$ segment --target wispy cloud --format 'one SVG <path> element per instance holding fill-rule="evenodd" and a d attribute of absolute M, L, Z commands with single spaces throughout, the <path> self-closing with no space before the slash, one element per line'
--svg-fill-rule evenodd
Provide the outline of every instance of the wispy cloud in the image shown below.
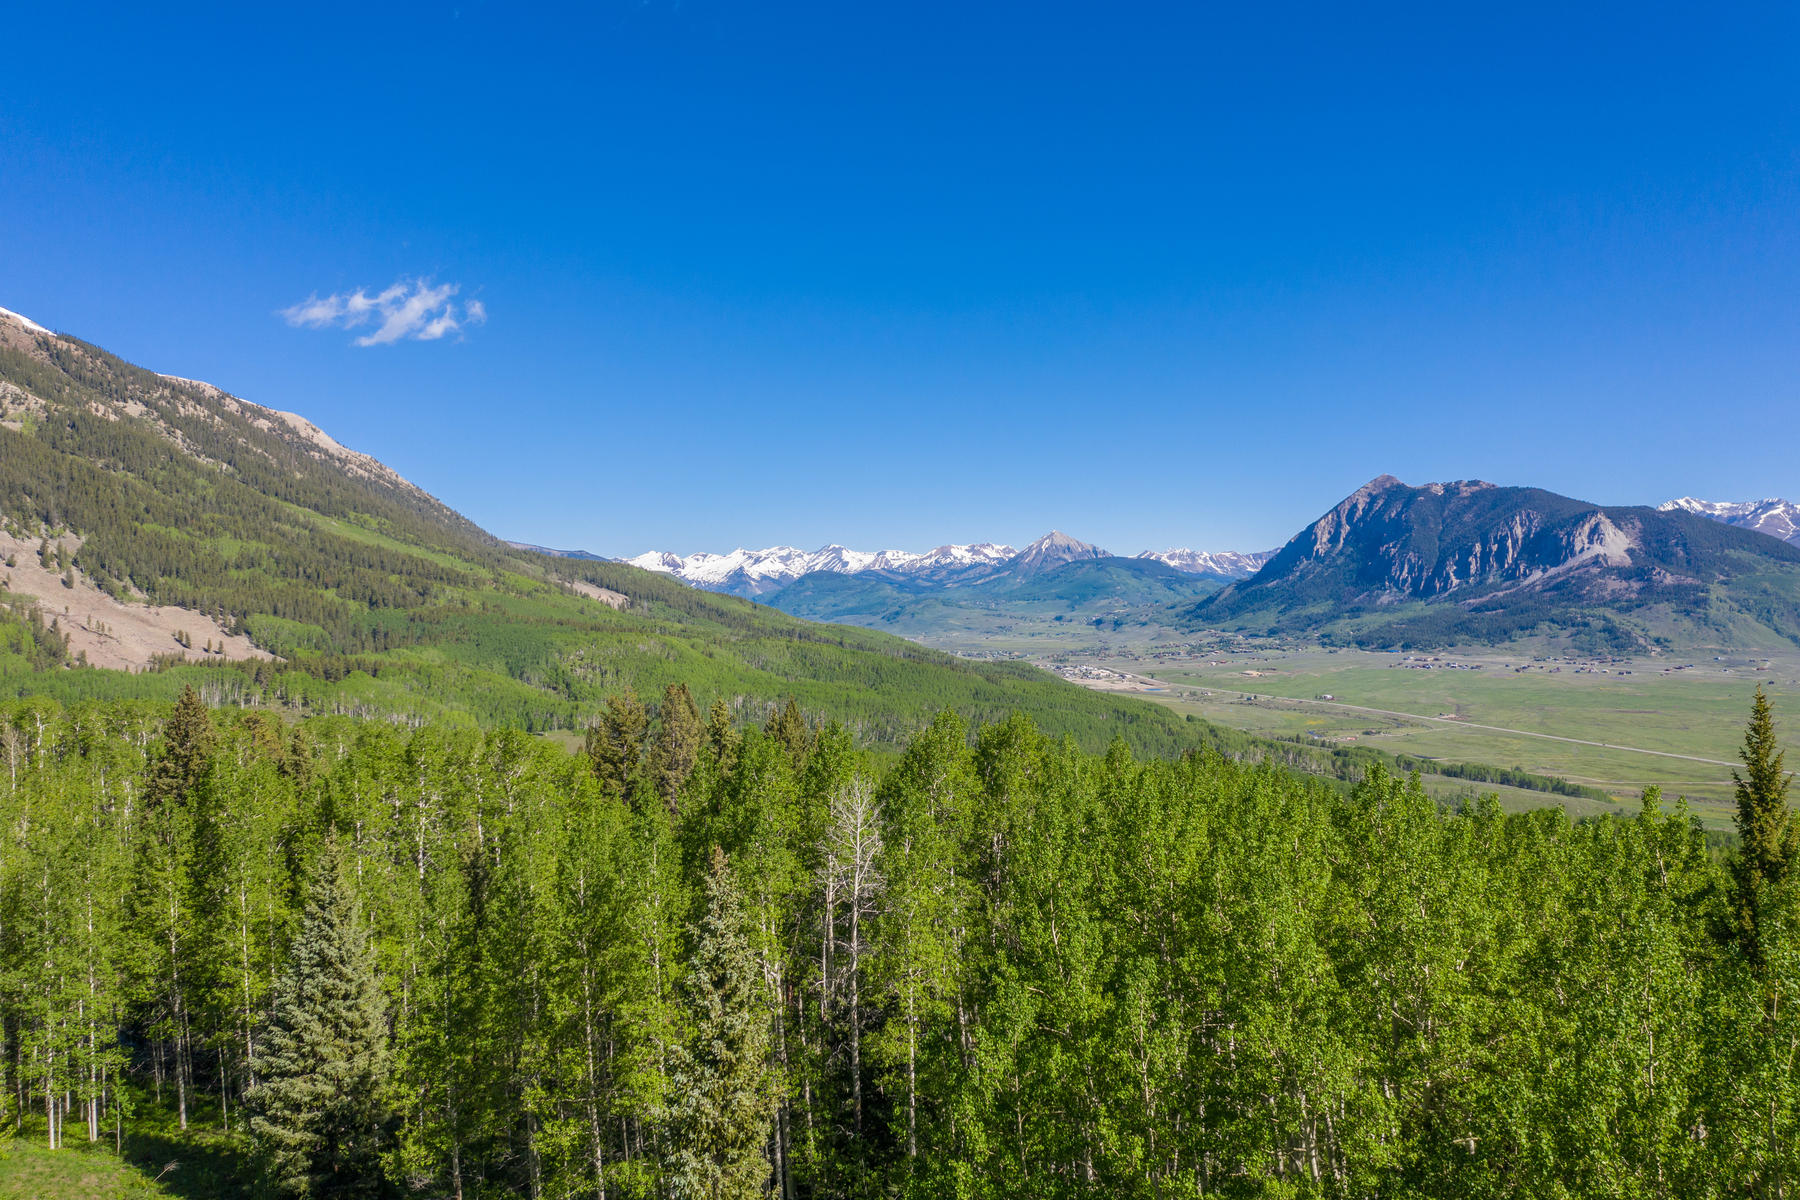
<path fill-rule="evenodd" d="M 355 329 L 374 325 L 373 330 L 355 339 L 356 346 L 385 345 L 401 340 L 437 340 L 486 321 L 486 307 L 476 298 L 460 304 L 454 301 L 461 285 L 403 278 L 374 295 L 362 288 L 321 297 L 315 296 L 279 312 L 285 321 L 294 327 Z"/>

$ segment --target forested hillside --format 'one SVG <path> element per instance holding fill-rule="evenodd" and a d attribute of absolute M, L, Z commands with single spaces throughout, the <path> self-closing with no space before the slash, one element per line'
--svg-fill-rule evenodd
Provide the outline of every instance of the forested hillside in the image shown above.
<path fill-rule="evenodd" d="M 1144 762 L 1120 744 L 1097 756 L 1047 738 L 1022 716 L 975 729 L 945 714 L 887 763 L 790 713 L 746 729 L 672 691 L 656 724 L 618 696 L 579 756 L 520 734 L 316 718 L 289 728 L 261 713 L 209 712 L 190 696 L 167 717 L 131 706 L 8 705 L 0 735 L 0 1016 L 4 1124 L 46 1147 L 108 1140 L 132 1103 L 186 1124 L 204 1110 L 270 1184 L 316 1181 L 419 1196 L 1777 1196 L 1800 1178 L 1800 1094 L 1793 1085 L 1800 964 L 1790 825 L 1765 712 L 1748 738 L 1742 852 L 1721 866 L 1682 807 L 1647 795 L 1638 816 L 1573 825 L 1557 810 L 1508 817 L 1488 802 L 1445 813 L 1411 784 L 1376 771 L 1351 792 L 1209 755 Z"/>
<path fill-rule="evenodd" d="M 1152 559 L 1107 556 L 1059 563 L 1017 573 L 996 573 L 962 585 L 921 584 L 872 572 L 852 576 L 815 571 L 772 593 L 767 603 L 785 612 L 815 620 L 850 623 L 929 639 L 969 623 L 970 618 L 1068 618 L 1084 622 L 1130 614 L 1136 622 L 1165 616 L 1166 611 L 1217 591 L 1225 582 L 1218 577 L 1184 572 Z"/>
<path fill-rule="evenodd" d="M 41 554 L 40 594 L 0 595 L 0 695 L 169 701 L 191 684 L 217 703 L 244 703 L 290 711 L 512 726 L 532 731 L 579 730 L 607 695 L 629 685 L 652 697 L 679 678 L 706 704 L 723 698 L 743 721 L 757 721 L 792 698 L 809 714 L 841 721 L 865 744 L 893 745 L 945 706 L 980 721 L 1019 711 L 1095 750 L 1120 733 L 1139 750 L 1172 754 L 1198 744 L 1193 729 L 1151 705 L 1094 695 L 1018 665 L 971 663 L 878 634 L 813 624 L 631 567 L 530 553 L 499 542 L 375 460 L 345 449 L 304 421 L 233 397 L 212 386 L 144 371 L 86 343 L 0 316 L 0 534 L 16 545 L 0 585 L 16 588 Z M 187 611 L 138 662 L 139 674 L 82 669 L 83 646 L 116 645 L 116 626 L 154 604 Z M 247 639 L 262 657 L 227 656 L 225 635 Z M 73 596 L 90 597 L 99 617 L 64 616 Z M 205 621 L 220 637 L 194 636 Z"/>

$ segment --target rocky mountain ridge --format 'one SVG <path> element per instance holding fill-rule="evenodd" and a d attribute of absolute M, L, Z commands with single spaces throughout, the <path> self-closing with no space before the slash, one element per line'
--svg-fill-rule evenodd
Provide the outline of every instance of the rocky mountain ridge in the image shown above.
<path fill-rule="evenodd" d="M 1298 534 L 1249 579 L 1238 581 L 1187 609 L 1190 623 L 1289 631 L 1354 630 L 1354 639 L 1367 644 L 1423 644 L 1426 640 L 1495 640 L 1542 628 L 1601 630 L 1613 644 L 1646 645 L 1666 637 L 1732 639 L 1746 635 L 1800 641 L 1800 548 L 1681 508 L 1601 506 L 1533 488 L 1505 487 L 1474 479 L 1411 487 L 1385 474 L 1358 489 Z"/>

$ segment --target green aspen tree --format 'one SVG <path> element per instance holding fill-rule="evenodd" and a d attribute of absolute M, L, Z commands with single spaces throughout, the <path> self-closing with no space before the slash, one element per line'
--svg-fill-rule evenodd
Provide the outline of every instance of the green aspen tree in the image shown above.
<path fill-rule="evenodd" d="M 868 1019 L 866 998 L 871 942 L 884 884 L 880 869 L 882 842 L 880 805 L 871 786 L 862 777 L 853 777 L 832 793 L 820 853 L 820 877 L 823 953 L 822 996 L 830 1030 L 839 1042 L 847 1103 L 843 1115 L 843 1142 L 848 1162 L 858 1176 L 849 1186 L 858 1187 L 867 1168 L 866 1155 L 863 1038 Z"/>
<path fill-rule="evenodd" d="M 981 793 L 964 721 L 946 711 L 915 738 L 880 790 L 884 822 L 880 868 L 887 890 L 873 937 L 875 988 L 892 1015 L 871 1038 L 871 1056 L 882 1069 L 882 1083 L 895 1099 L 891 1136 L 902 1157 L 895 1170 L 900 1189 L 927 1196 L 945 1188 L 951 1175 L 944 1151 L 954 1146 L 953 1126 L 946 1118 L 946 1091 L 961 1069 L 954 1019 L 962 965 L 962 937 L 969 921 L 968 871 L 963 863 L 960 831 Z"/>
<path fill-rule="evenodd" d="M 557 909 L 552 932 L 551 1018 L 557 1027 L 559 1070 L 572 1104 L 563 1106 L 558 1130 L 571 1162 L 567 1187 L 600 1196 L 622 1193 L 625 1185 L 625 1145 L 619 1119 L 631 1110 L 621 1085 L 630 1054 L 622 1014 L 629 990 L 642 985 L 626 918 L 635 881 L 628 875 L 627 810 L 617 798 L 603 795 L 592 778 L 572 783 L 562 843 L 555 857 Z"/>
<path fill-rule="evenodd" d="M 761 973 L 767 1007 L 772 1017 L 771 1053 L 784 1088 L 775 1116 L 772 1151 L 777 1190 L 787 1197 L 795 1193 L 805 1153 L 796 1154 L 792 1106 L 796 1082 L 804 1095 L 815 1079 L 805 1068 L 804 981 L 812 958 L 807 910 L 812 888 L 808 785 L 819 782 L 814 773 L 830 755 L 814 754 L 807 763 L 805 784 L 795 778 L 794 763 L 784 748 L 758 731 L 751 732 L 730 775 L 714 780 L 710 791 L 696 806 L 696 819 L 687 823 L 683 836 L 695 851 L 709 837 L 731 854 L 754 957 Z M 707 859 L 690 851 L 689 862 L 699 867 Z M 839 738 L 827 730 L 821 740 L 834 744 Z"/>
<path fill-rule="evenodd" d="M 134 864 L 131 917 L 135 942 L 136 990 L 157 1045 L 158 1079 L 166 1056 L 174 1086 L 179 1124 L 186 1129 L 194 1085 L 193 1010 L 201 979 L 196 958 L 196 927 L 192 907 L 193 807 L 208 772 L 215 740 L 209 709 L 190 686 L 184 690 L 163 727 L 161 741 L 146 770 L 143 785 L 142 831 Z"/>
<path fill-rule="evenodd" d="M 631 813 L 625 877 L 633 881 L 624 913 L 629 942 L 619 949 L 619 964 L 624 980 L 619 1000 L 621 1117 L 625 1127 L 625 1153 L 632 1182 L 645 1192 L 661 1194 L 665 1186 L 666 1131 L 673 1098 L 673 1068 L 681 1035 L 683 962 L 682 947 L 694 898 L 682 868 L 682 854 L 665 808 L 650 804 Z"/>

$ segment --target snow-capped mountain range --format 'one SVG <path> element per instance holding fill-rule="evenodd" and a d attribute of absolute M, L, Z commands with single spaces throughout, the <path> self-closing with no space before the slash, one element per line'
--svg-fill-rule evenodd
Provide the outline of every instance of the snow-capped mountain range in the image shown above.
<path fill-rule="evenodd" d="M 1274 551 L 1245 553 L 1232 551 L 1216 552 L 1204 552 L 1183 548 L 1174 548 L 1162 551 L 1143 551 L 1135 557 L 1155 560 L 1190 574 L 1215 575 L 1231 578 L 1246 578 L 1256 573 L 1273 555 Z"/>
<path fill-rule="evenodd" d="M 1015 553 L 1012 547 L 983 543 L 974 545 L 947 545 L 923 554 L 898 550 L 860 551 L 834 544 L 809 552 L 788 545 L 759 550 L 737 549 L 727 554 L 702 552 L 684 557 L 665 551 L 652 551 L 622 561 L 641 568 L 674 574 L 696 584 L 717 584 L 738 573 L 753 579 L 785 581 L 818 571 L 853 574 L 875 569 L 914 575 L 936 567 L 1003 562 Z"/>
<path fill-rule="evenodd" d="M 630 565 L 673 575 L 695 586 L 746 595 L 762 595 L 814 571 L 853 575 L 871 571 L 922 577 L 999 565 L 1015 555 L 1013 547 L 984 543 L 972 545 L 946 545 L 922 554 L 899 550 L 861 551 L 834 544 L 810 552 L 786 545 L 757 550 L 739 548 L 727 554 L 700 552 L 685 557 L 666 551 L 652 551 L 622 560 Z"/>
<path fill-rule="evenodd" d="M 1055 530 L 1022 549 L 1001 543 L 947 544 L 922 553 L 899 550 L 861 551 L 834 544 L 810 552 L 786 545 L 757 550 L 740 548 L 726 554 L 702 552 L 684 556 L 667 551 L 650 551 L 621 561 L 648 570 L 669 574 L 702 588 L 749 596 L 767 595 L 808 574 L 823 572 L 852 575 L 873 572 L 892 579 L 923 583 L 969 583 L 1007 570 L 1016 574 L 1038 573 L 1070 562 L 1114 557 L 1108 551 Z M 1272 553 L 1210 553 L 1176 549 L 1144 552 L 1134 557 L 1159 561 L 1184 573 L 1239 578 L 1252 574 Z"/>
<path fill-rule="evenodd" d="M 1800 545 L 1800 505 L 1778 498 L 1741 502 L 1718 502 L 1701 500 L 1691 497 L 1684 497 L 1659 505 L 1661 511 L 1685 511 L 1708 517 L 1723 523 L 1758 531 L 1795 545 Z"/>

